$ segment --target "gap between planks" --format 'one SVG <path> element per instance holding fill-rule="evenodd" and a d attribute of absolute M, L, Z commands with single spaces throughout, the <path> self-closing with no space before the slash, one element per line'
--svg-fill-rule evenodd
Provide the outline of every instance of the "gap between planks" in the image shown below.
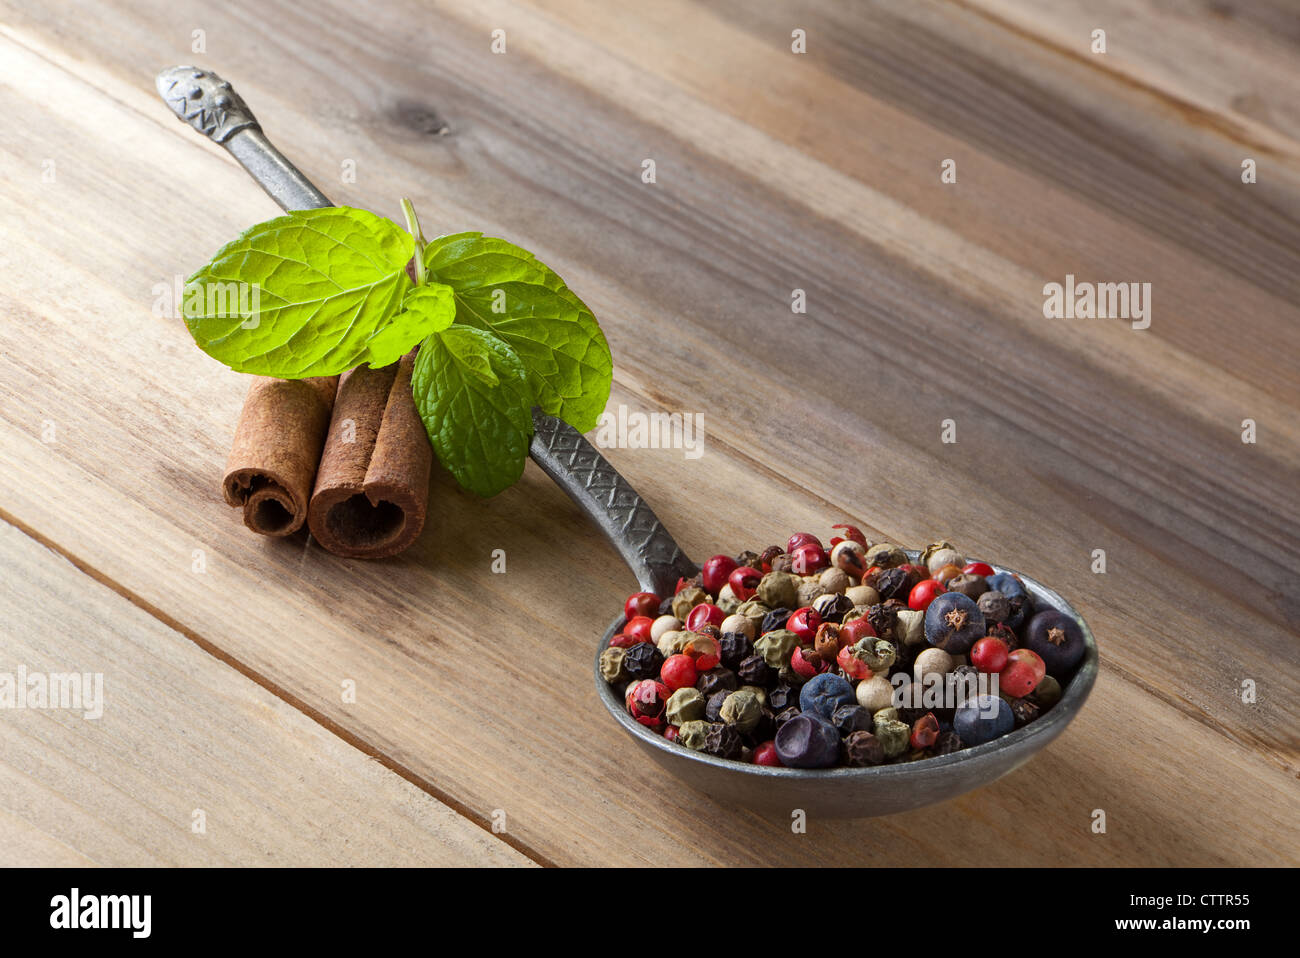
<path fill-rule="evenodd" d="M 543 867 L 557 867 L 555 862 L 508 833 L 494 833 L 490 821 L 457 799 L 273 681 L 257 672 L 158 607 L 107 575 L 0 506 L 0 519 L 42 546 L 69 562 L 72 566 L 188 640 L 209 656 L 231 668 L 333 735 L 378 763 L 463 818 Z"/>

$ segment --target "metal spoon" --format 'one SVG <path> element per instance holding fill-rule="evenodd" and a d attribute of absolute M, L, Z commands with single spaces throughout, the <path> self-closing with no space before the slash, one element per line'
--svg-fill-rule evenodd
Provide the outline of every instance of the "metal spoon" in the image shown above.
<path fill-rule="evenodd" d="M 1058 594 L 1023 574 L 1021 578 L 1040 609 L 1055 608 L 1078 619 L 1087 644 L 1086 657 L 1066 686 L 1061 701 L 1033 723 L 992 742 L 915 763 L 871 767 L 810 770 L 758 766 L 726 760 L 678 746 L 633 720 L 599 671 L 599 655 L 626 621 L 621 615 L 610 624 L 597 651 L 595 674 L 598 696 L 609 711 L 655 762 L 695 787 L 723 801 L 790 814 L 794 809 L 828 817 L 863 817 L 893 813 L 942 801 L 990 782 L 1021 765 L 1061 733 L 1082 706 L 1096 678 L 1099 660 L 1095 641 L 1086 624 Z M 630 485 L 583 436 L 565 422 L 533 408 L 534 434 L 529 450 L 531 458 L 600 527 L 634 573 L 641 588 L 664 597 L 673 594 L 678 578 L 694 576 L 700 568 L 686 557 L 654 513 Z M 242 98 L 215 73 L 191 66 L 173 66 L 157 76 L 157 90 L 178 117 L 226 148 L 278 204 L 286 210 L 330 206 L 330 201 L 268 140 Z"/>

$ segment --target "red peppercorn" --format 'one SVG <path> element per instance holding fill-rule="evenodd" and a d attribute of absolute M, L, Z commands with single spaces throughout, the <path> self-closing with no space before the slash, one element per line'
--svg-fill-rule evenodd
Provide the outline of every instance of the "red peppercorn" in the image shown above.
<path fill-rule="evenodd" d="M 1001 673 L 1008 663 L 1009 651 L 1007 644 L 997 637 L 988 636 L 976 642 L 972 648 L 969 657 L 970 661 L 980 672 L 989 673 Z"/>
<path fill-rule="evenodd" d="M 835 524 L 832 528 L 844 531 L 844 539 L 848 539 L 857 542 L 866 548 L 869 545 L 864 534 L 853 525 L 845 524 Z M 838 537 L 835 537 L 830 540 L 831 547 L 844 540 Z"/>
<path fill-rule="evenodd" d="M 792 613 L 786 624 L 785 628 L 794 633 L 800 644 L 809 644 L 814 641 L 817 631 L 822 623 L 822 616 L 811 607 L 803 607 Z"/>
<path fill-rule="evenodd" d="M 719 643 L 710 635 L 700 634 L 685 645 L 682 652 L 693 660 L 698 672 L 706 672 L 720 663 L 720 650 Z"/>
<path fill-rule="evenodd" d="M 718 596 L 723 586 L 727 584 L 731 572 L 737 568 L 737 562 L 732 558 L 725 555 L 715 555 L 705 562 L 702 571 L 702 584 L 705 591 L 714 597 Z"/>
<path fill-rule="evenodd" d="M 664 730 L 664 736 L 668 741 L 673 742 L 677 741 L 679 734 L 679 730 L 678 726 L 672 725 L 668 725 Z"/>
<path fill-rule="evenodd" d="M 791 552 L 792 571 L 799 575 L 811 575 L 828 567 L 830 563 L 828 555 L 819 543 L 806 543 L 800 545 Z"/>
<path fill-rule="evenodd" d="M 747 601 L 755 595 L 757 587 L 764 573 L 760 570 L 751 566 L 742 566 L 733 570 L 728 578 L 728 582 L 734 595 L 739 602 Z"/>
<path fill-rule="evenodd" d="M 866 615 L 843 624 L 840 631 L 840 641 L 851 647 L 862 639 L 878 635 Z"/>
<path fill-rule="evenodd" d="M 754 750 L 753 757 L 753 763 L 759 765 L 775 767 L 783 767 L 777 755 L 776 749 L 774 741 L 769 740 L 759 744 Z"/>
<path fill-rule="evenodd" d="M 702 626 L 709 624 L 720 627 L 726 616 L 722 609 L 710 603 L 700 603 L 691 609 L 687 616 L 685 624 L 688 631 L 698 631 Z"/>
<path fill-rule="evenodd" d="M 910 746 L 915 749 L 923 749 L 929 747 L 937 740 L 940 730 L 936 716 L 932 712 L 928 712 L 914 723 L 910 738 Z"/>
<path fill-rule="evenodd" d="M 811 544 L 821 548 L 820 538 L 810 533 L 802 532 L 793 534 L 789 539 L 785 551 L 792 554 L 801 546 L 807 544 Z"/>
<path fill-rule="evenodd" d="M 640 638 L 625 633 L 621 633 L 614 636 L 610 641 L 609 646 L 620 648 L 629 648 L 634 645 L 649 641 L 649 638 Z"/>
<path fill-rule="evenodd" d="M 626 691 L 625 702 L 631 715 L 641 724 L 657 729 L 665 723 L 663 717 L 667 700 L 672 694 L 665 685 L 650 678 L 631 683 Z"/>
<path fill-rule="evenodd" d="M 934 579 L 925 579 L 913 587 L 909 593 L 908 605 L 911 610 L 924 611 L 935 598 L 946 590 L 943 584 Z"/>
<path fill-rule="evenodd" d="M 698 679 L 698 675 L 695 661 L 688 655 L 679 653 L 668 657 L 661 668 L 660 679 L 663 684 L 673 691 L 686 687 L 693 687 Z"/>
<path fill-rule="evenodd" d="M 989 564 L 982 562 L 970 562 L 960 570 L 964 574 L 970 574 L 983 576 L 987 577 L 995 574 L 994 570 Z"/>
<path fill-rule="evenodd" d="M 639 592 L 632 595 L 626 600 L 624 610 L 626 619 L 630 620 L 639 616 L 652 617 L 657 615 L 661 601 L 658 596 L 647 592 Z"/>
<path fill-rule="evenodd" d="M 839 650 L 836 661 L 838 665 L 850 681 L 856 681 L 869 679 L 873 677 L 873 672 L 863 661 L 852 654 L 852 646 L 845 646 Z"/>
<path fill-rule="evenodd" d="M 633 618 L 625 625 L 623 631 L 624 635 L 629 636 L 638 641 L 647 642 L 651 641 L 651 631 L 654 620 L 647 616 L 641 615 Z"/>
<path fill-rule="evenodd" d="M 1020 698 L 1027 695 L 1035 689 L 1047 673 L 1043 660 L 1032 650 L 1021 648 L 1008 653 L 1008 663 L 999 674 L 999 690 L 1014 698 Z"/>
<path fill-rule="evenodd" d="M 807 656 L 804 647 L 796 647 L 791 658 L 791 666 L 796 673 L 806 679 L 823 672 L 829 671 L 831 663 L 823 660 L 809 647 Z"/>

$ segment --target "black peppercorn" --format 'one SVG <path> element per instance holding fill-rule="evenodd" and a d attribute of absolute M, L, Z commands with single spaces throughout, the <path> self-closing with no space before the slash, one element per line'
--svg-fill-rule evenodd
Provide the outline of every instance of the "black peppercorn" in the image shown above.
<path fill-rule="evenodd" d="M 658 615 L 660 616 L 673 614 L 673 597 L 669 597 L 662 600 L 659 606 Z"/>
<path fill-rule="evenodd" d="M 736 691 L 739 687 L 739 682 L 735 673 L 729 669 L 718 666 L 699 675 L 695 686 L 707 699 L 719 692 L 727 692 Z"/>
<path fill-rule="evenodd" d="M 707 697 L 705 713 L 705 719 L 710 722 L 717 723 L 722 721 L 721 716 L 721 710 L 726 698 L 733 692 L 726 690 L 721 690 L 711 694 Z"/>
<path fill-rule="evenodd" d="M 763 707 L 759 720 L 755 727 L 745 736 L 748 744 L 756 745 L 773 738 L 776 730 L 775 716 L 770 708 Z"/>
<path fill-rule="evenodd" d="M 875 588 L 883 600 L 898 599 L 905 599 L 910 591 L 911 585 L 909 573 L 901 568 L 892 568 L 883 571 L 878 577 Z"/>
<path fill-rule="evenodd" d="M 730 632 L 722 634 L 718 644 L 722 664 L 728 668 L 737 669 L 741 662 L 753 653 L 753 644 L 744 633 Z"/>
<path fill-rule="evenodd" d="M 785 709 L 798 704 L 799 690 L 786 683 L 779 683 L 768 692 L 768 703 L 773 710 L 779 713 Z"/>
<path fill-rule="evenodd" d="M 986 626 L 987 635 L 997 638 L 1006 643 L 1008 647 L 1008 651 L 1012 651 L 1020 647 L 1020 642 L 1019 637 L 1015 631 L 1004 622 L 998 622 Z"/>
<path fill-rule="evenodd" d="M 872 733 L 867 731 L 854 731 L 843 741 L 843 754 L 846 765 L 857 767 L 862 767 L 880 764 L 884 757 L 883 749 L 880 743 Z"/>
<path fill-rule="evenodd" d="M 870 607 L 867 612 L 867 619 L 872 626 L 877 636 L 884 638 L 892 638 L 897 622 L 897 613 L 895 609 L 882 604 L 877 604 Z"/>
<path fill-rule="evenodd" d="M 634 680 L 657 679 L 664 661 L 664 656 L 653 643 L 641 642 L 628 647 L 623 662 L 625 671 Z"/>
<path fill-rule="evenodd" d="M 801 714 L 800 708 L 792 706 L 784 709 L 776 713 L 774 717 L 774 723 L 777 730 L 792 718 Z"/>
<path fill-rule="evenodd" d="M 845 615 L 855 607 L 852 600 L 842 593 L 823 595 L 814 601 L 813 607 L 821 616 L 824 622 L 841 623 Z"/>
<path fill-rule="evenodd" d="M 958 735 L 954 731 L 949 730 L 945 731 L 941 731 L 933 747 L 933 751 L 936 756 L 951 754 L 964 748 L 964 744 Z"/>
<path fill-rule="evenodd" d="M 740 757 L 743 747 L 742 739 L 738 730 L 732 725 L 721 723 L 715 723 L 710 727 L 705 740 L 705 751 L 720 758 L 736 759 Z"/>
<path fill-rule="evenodd" d="M 765 687 L 775 678 L 777 673 L 771 669 L 761 655 L 751 655 L 741 662 L 737 670 L 740 681 L 745 684 Z"/>
<path fill-rule="evenodd" d="M 706 636 L 713 639 L 715 643 L 720 646 L 722 635 L 721 629 L 711 623 L 706 623 L 699 626 L 693 630 L 696 634 Z"/>
<path fill-rule="evenodd" d="M 1039 715 L 1041 710 L 1036 703 L 1025 698 L 1020 698 L 1011 702 L 1011 709 L 1016 729 L 1020 728 L 1036 719 Z"/>
<path fill-rule="evenodd" d="M 792 610 L 783 607 L 772 610 L 765 615 L 760 626 L 760 635 L 764 635 L 770 632 L 784 629 L 788 620 L 792 614 Z"/>
<path fill-rule="evenodd" d="M 777 545 L 768 547 L 759 555 L 759 563 L 753 566 L 761 570 L 776 557 L 785 553 L 784 547 Z"/>
<path fill-rule="evenodd" d="M 870 731 L 873 726 L 872 715 L 862 706 L 854 704 L 846 704 L 836 708 L 832 714 L 831 721 L 842 737 L 860 731 Z"/>
<path fill-rule="evenodd" d="M 978 600 L 983 595 L 989 591 L 989 586 L 984 576 L 973 574 L 959 574 L 949 579 L 945 584 L 947 591 L 952 592 L 959 592 L 974 600 Z"/>
<path fill-rule="evenodd" d="M 769 562 L 770 570 L 774 572 L 791 572 L 793 569 L 794 561 L 793 556 L 786 553 L 782 553 L 772 558 Z"/>
<path fill-rule="evenodd" d="M 736 562 L 738 567 L 747 567 L 761 570 L 761 564 L 762 560 L 761 555 L 751 550 L 744 550 L 735 557 Z"/>

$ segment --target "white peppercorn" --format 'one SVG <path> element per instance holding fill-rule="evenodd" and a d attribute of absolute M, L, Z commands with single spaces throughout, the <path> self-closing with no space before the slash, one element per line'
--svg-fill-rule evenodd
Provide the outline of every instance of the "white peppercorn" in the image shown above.
<path fill-rule="evenodd" d="M 845 593 L 855 606 L 868 607 L 878 604 L 881 600 L 878 592 L 873 586 L 859 585 L 848 588 Z"/>
<path fill-rule="evenodd" d="M 938 549 L 931 553 L 926 560 L 926 566 L 931 574 L 948 565 L 954 565 L 960 567 L 966 564 L 964 557 L 952 547 Z"/>
<path fill-rule="evenodd" d="M 818 578 L 819 583 L 828 593 L 843 594 L 848 588 L 851 581 L 848 575 L 841 569 L 832 567 L 823 571 Z"/>
<path fill-rule="evenodd" d="M 738 614 L 730 614 L 724 619 L 719 628 L 722 634 L 733 633 L 741 633 L 751 640 L 755 638 L 756 627 L 753 621 L 748 617 Z"/>
<path fill-rule="evenodd" d="M 858 704 L 873 714 L 883 709 L 891 707 L 893 703 L 894 690 L 892 685 L 886 677 L 881 675 L 873 675 L 873 677 L 859 682 L 855 691 Z"/>
<path fill-rule="evenodd" d="M 682 651 L 687 643 L 694 637 L 694 633 L 683 630 L 671 630 L 663 633 L 655 644 L 665 659 Z"/>
<path fill-rule="evenodd" d="M 800 608 L 812 605 L 817 598 L 825 594 L 826 590 L 817 579 L 803 580 L 798 587 L 797 594 L 796 607 Z"/>
<path fill-rule="evenodd" d="M 665 632 L 681 630 L 684 623 L 673 615 L 661 615 L 653 621 L 650 634 L 652 641 L 658 642 Z"/>
<path fill-rule="evenodd" d="M 918 654 L 913 664 L 913 674 L 915 681 L 921 682 L 925 675 L 930 673 L 945 674 L 952 671 L 958 664 L 956 659 L 950 654 L 939 648 L 927 648 Z"/>

